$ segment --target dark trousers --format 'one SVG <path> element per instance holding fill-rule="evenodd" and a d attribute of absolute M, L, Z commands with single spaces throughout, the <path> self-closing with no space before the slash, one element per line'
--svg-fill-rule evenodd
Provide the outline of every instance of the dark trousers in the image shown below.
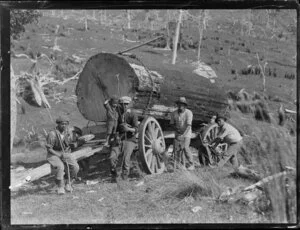
<path fill-rule="evenodd" d="M 135 149 L 136 145 L 136 143 L 132 141 L 127 140 L 126 142 L 125 139 L 122 143 L 122 149 L 121 146 L 113 146 L 111 149 L 110 157 L 111 169 L 112 173 L 115 173 L 116 175 L 116 169 L 118 161 L 118 158 L 121 153 L 123 154 L 122 159 L 122 166 L 121 164 L 122 170 L 122 174 L 127 176 L 129 175 L 130 165 L 130 159 L 134 149 Z"/>

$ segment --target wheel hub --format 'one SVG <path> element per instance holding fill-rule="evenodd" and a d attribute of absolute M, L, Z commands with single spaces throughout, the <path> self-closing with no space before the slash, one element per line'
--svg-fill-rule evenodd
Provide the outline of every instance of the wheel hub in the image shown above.
<path fill-rule="evenodd" d="M 153 153 L 157 155 L 158 154 L 160 154 L 164 152 L 165 150 L 165 149 L 162 142 L 158 140 L 156 140 L 152 142 L 152 145 Z"/>

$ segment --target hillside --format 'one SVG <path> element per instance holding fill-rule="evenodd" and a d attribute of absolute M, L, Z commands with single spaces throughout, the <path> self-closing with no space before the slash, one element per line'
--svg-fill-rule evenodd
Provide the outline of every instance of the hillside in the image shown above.
<path fill-rule="evenodd" d="M 269 223 L 274 221 L 271 210 L 265 207 L 263 211 L 248 206 L 219 203 L 214 200 L 228 187 L 247 186 L 254 182 L 248 179 L 232 176 L 230 167 L 214 171 L 207 167 L 200 167 L 197 155 L 197 150 L 193 149 L 195 159 L 198 167 L 192 176 L 184 173 L 175 174 L 170 172 L 155 176 L 142 176 L 135 172 L 129 183 L 120 187 L 109 183 L 108 155 L 95 156 L 90 160 L 91 164 L 89 174 L 84 180 L 98 180 L 98 184 L 90 187 L 78 181 L 77 192 L 56 200 L 53 189 L 51 176 L 43 178 L 12 197 L 12 217 L 14 223 L 38 224 L 43 223 L 172 223 Z M 280 155 L 286 150 L 284 144 L 276 151 L 277 142 L 290 143 L 288 162 L 294 166 L 296 149 L 296 123 L 290 119 L 284 127 L 278 126 L 278 109 L 282 104 L 285 109 L 296 111 L 296 10 L 209 10 L 206 28 L 203 32 L 201 47 L 201 61 L 210 66 L 217 74 L 217 82 L 226 92 L 235 94 L 242 89 L 251 94 L 258 93 L 264 96 L 269 112 L 275 120 L 273 124 L 255 120 L 251 113 L 240 111 L 230 111 L 232 120 L 250 136 L 245 143 L 243 154 L 240 158 L 242 163 L 257 170 L 262 170 L 262 163 L 279 159 L 271 155 L 259 160 L 260 152 L 267 153 L 270 149 Z M 67 80 L 79 73 L 89 58 L 100 52 L 114 53 L 140 44 L 160 35 L 168 35 L 165 27 L 168 14 L 166 10 L 154 11 L 137 10 L 131 12 L 130 28 L 128 28 L 127 13 L 123 10 L 90 11 L 63 10 L 44 10 L 37 23 L 26 25 L 26 30 L 18 40 L 13 40 L 11 48 L 11 62 L 15 75 L 23 76 L 24 72 L 29 72 L 37 56 L 43 54 L 50 58 L 51 62 L 41 58 L 36 64 L 41 76 L 48 76 L 57 81 Z M 54 128 L 51 116 L 54 120 L 59 113 L 67 113 L 71 120 L 70 124 L 82 128 L 95 123 L 86 120 L 80 113 L 76 105 L 75 87 L 77 82 L 76 78 L 64 84 L 49 83 L 44 85 L 44 93 L 52 108 L 48 110 L 26 102 L 28 96 L 23 90 L 27 83 L 20 81 L 18 96 L 20 103 L 17 108 L 17 130 L 11 157 L 11 164 L 15 167 L 22 165 L 27 168 L 43 164 L 46 159 L 46 152 L 43 146 L 45 139 L 45 133 Z M 197 59 L 199 32 L 195 22 L 185 17 L 182 26 L 181 44 L 175 64 L 185 71 L 194 71 Z M 172 50 L 165 49 L 166 38 L 157 41 L 129 52 L 135 54 L 147 66 L 170 64 L 172 59 Z M 192 197 L 193 189 L 187 193 L 179 193 L 184 186 L 193 186 L 199 183 L 210 191 L 208 196 L 204 191 L 195 191 L 196 195 Z M 257 55 L 266 75 L 266 92 L 263 91 L 261 74 L 251 70 L 258 69 Z M 58 210 L 63 213 L 65 209 L 71 211 L 63 218 L 57 215 Z M 194 206 L 202 206 L 202 211 L 195 213 L 190 212 Z M 166 185 L 166 190 L 178 189 L 178 194 L 160 190 Z M 256 138 L 270 144 L 258 144 L 251 138 Z M 169 15 L 171 22 L 177 16 L 173 10 Z M 192 10 L 188 13 L 197 16 L 200 12 Z M 287 138 L 280 137 L 281 133 L 289 133 Z M 140 180 L 144 183 L 141 187 L 136 185 Z M 92 204 L 88 209 L 85 205 L 86 201 Z M 196 178 L 201 178 L 201 182 L 195 182 Z M 175 29 L 173 24 L 171 31 L 172 35 Z M 105 123 L 102 128 L 105 135 Z M 180 184 L 187 179 L 187 184 Z M 271 175 L 264 171 L 263 175 Z M 179 183 L 180 188 L 173 184 Z M 41 186 L 46 183 L 46 188 Z"/>

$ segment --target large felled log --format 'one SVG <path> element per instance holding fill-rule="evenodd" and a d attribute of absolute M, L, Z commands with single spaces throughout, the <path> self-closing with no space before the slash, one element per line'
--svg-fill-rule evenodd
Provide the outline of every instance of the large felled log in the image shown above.
<path fill-rule="evenodd" d="M 137 98 L 133 108 L 141 115 L 152 115 L 159 119 L 169 119 L 169 113 L 175 109 L 175 102 L 179 96 L 185 96 L 188 102 L 188 108 L 192 110 L 194 114 L 194 121 L 207 122 L 213 113 L 224 112 L 227 106 L 227 102 L 225 92 L 215 83 L 211 83 L 209 79 L 203 77 L 196 74 L 189 67 L 179 67 L 169 64 L 162 63 L 160 66 L 146 66 L 146 68 L 136 59 L 108 53 L 101 53 L 92 57 L 88 60 L 81 73 L 76 87 L 77 103 L 79 110 L 86 119 L 94 121 L 106 121 L 106 112 L 103 104 L 105 99 L 113 95 L 122 96 L 129 96 Z"/>
<path fill-rule="evenodd" d="M 18 173 L 11 173 L 11 183 L 10 187 L 11 191 L 15 191 L 19 189 L 22 185 L 24 185 L 29 182 L 32 181 L 36 180 L 51 173 L 51 168 L 49 163 L 47 163 L 40 166 L 39 167 L 32 169 L 24 171 L 26 172 Z M 79 150 L 72 153 L 75 159 L 80 160 L 89 157 L 102 150 L 103 146 L 102 146 L 94 148 L 92 147 L 85 147 Z"/>

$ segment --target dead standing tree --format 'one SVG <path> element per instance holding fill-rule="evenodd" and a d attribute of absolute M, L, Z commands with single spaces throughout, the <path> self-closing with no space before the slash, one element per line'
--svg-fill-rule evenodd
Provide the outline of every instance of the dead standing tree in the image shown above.
<path fill-rule="evenodd" d="M 167 33 L 166 36 L 166 47 L 163 49 L 167 50 L 171 50 L 171 41 L 175 40 L 171 37 L 175 34 L 174 32 L 176 28 L 173 27 L 176 27 L 176 21 L 178 17 L 178 15 L 176 11 L 172 10 L 167 10 L 166 14 L 165 23 L 164 27 L 165 27 Z"/>
<path fill-rule="evenodd" d="M 177 24 L 175 36 L 173 43 L 173 52 L 172 59 L 172 63 L 174 66 L 176 62 L 177 52 L 177 48 L 179 37 L 180 30 L 180 26 L 182 19 L 183 10 L 179 10 L 179 18 L 177 22 Z"/>
<path fill-rule="evenodd" d="M 89 30 L 88 29 L 88 14 L 86 9 L 85 11 L 85 31 Z"/>
<path fill-rule="evenodd" d="M 167 10 L 166 15 L 166 20 L 165 27 L 167 32 L 166 45 L 165 49 L 167 50 L 171 50 L 170 45 L 170 30 L 169 26 L 170 18 L 171 18 L 170 16 L 170 12 L 171 11 Z"/>
<path fill-rule="evenodd" d="M 206 10 L 201 10 L 199 14 L 198 21 L 199 36 L 198 49 L 197 61 L 200 62 L 200 61 L 201 55 L 200 57 L 201 46 L 203 35 L 203 31 L 206 30 L 207 23 L 208 17 L 208 12 L 210 11 Z"/>
<path fill-rule="evenodd" d="M 251 9 L 250 11 L 243 15 L 241 21 L 240 20 L 241 28 L 241 34 L 242 36 L 246 35 L 251 36 L 251 32 L 253 31 L 252 14 L 252 13 Z M 245 26 L 245 30 L 244 32 L 244 28 Z"/>
<path fill-rule="evenodd" d="M 266 61 L 263 65 L 263 67 L 260 61 L 260 59 L 258 53 L 256 53 L 256 57 L 258 62 L 259 67 L 260 67 L 262 79 L 263 79 L 263 84 L 262 82 L 263 86 L 263 92 L 266 92 L 266 82 L 265 69 L 268 63 Z"/>
<path fill-rule="evenodd" d="M 127 29 L 131 29 L 131 10 L 126 10 L 127 16 Z"/>

